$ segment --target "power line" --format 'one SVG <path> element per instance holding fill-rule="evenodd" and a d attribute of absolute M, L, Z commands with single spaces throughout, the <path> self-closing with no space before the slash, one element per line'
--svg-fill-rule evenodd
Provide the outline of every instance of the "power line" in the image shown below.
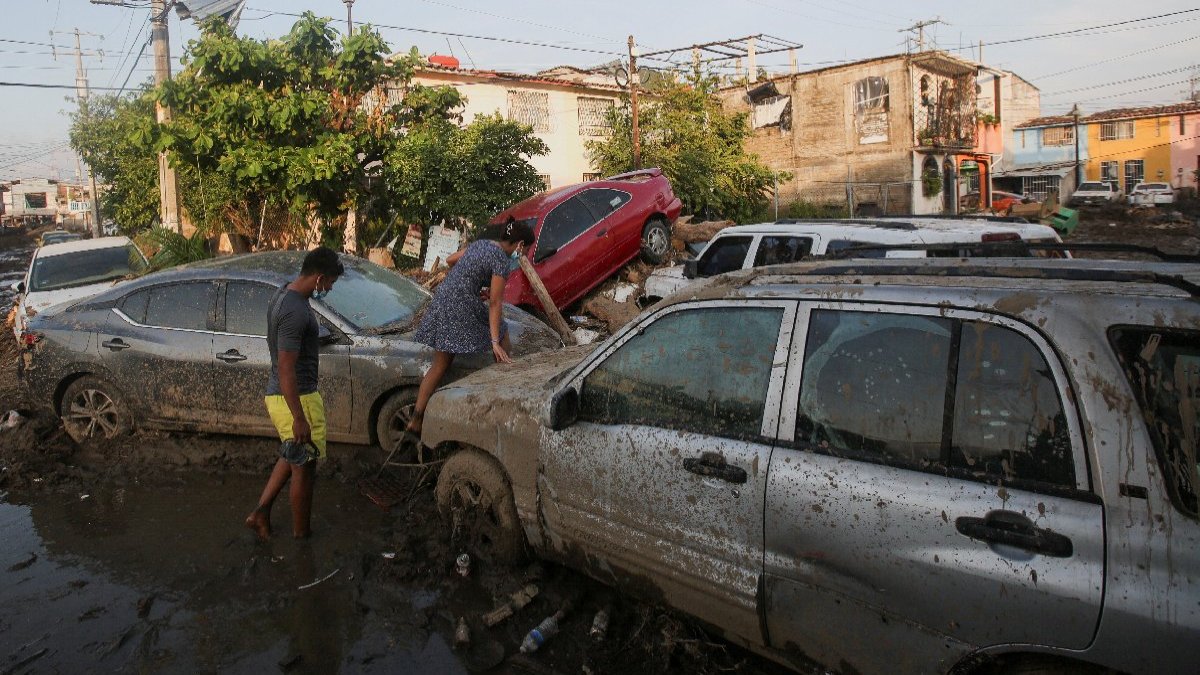
<path fill-rule="evenodd" d="M 20 87 L 50 89 L 65 89 L 74 90 L 78 88 L 77 85 L 72 84 L 68 85 L 37 83 L 0 81 L 0 87 Z M 119 89 L 114 87 L 89 87 L 93 90 L 110 91 L 119 91 Z"/>
<path fill-rule="evenodd" d="M 1200 39 L 1200 36 L 1194 36 L 1185 39 L 1160 45 L 1099 61 L 1094 62 L 1041 76 L 1030 78 L 1032 80 L 1046 79 L 1104 64 L 1118 61 L 1135 56 L 1148 53 L 1169 47 L 1189 42 Z"/>
<path fill-rule="evenodd" d="M 463 7 L 436 0 L 420 0 L 423 2 L 461 11 L 468 12 L 529 25 L 536 27 L 560 31 L 584 37 L 600 40 L 607 43 L 623 44 L 626 40 L 620 40 L 593 35 L 558 26 L 497 14 L 472 8 Z"/>
<path fill-rule="evenodd" d="M 1182 72 L 1192 70 L 1189 66 L 1159 72 L 1122 80 L 1072 89 L 1042 94 L 1045 96 L 1057 96 L 1124 84 Z"/>
<path fill-rule="evenodd" d="M 1182 81 L 1173 82 L 1146 88 L 1120 93 L 1086 99 L 1082 99 L 1075 102 L 1090 102 L 1104 100 L 1109 100 L 1123 97 L 1132 94 L 1142 93 L 1166 88 L 1188 84 L 1190 80 L 1180 80 Z"/>
<path fill-rule="evenodd" d="M 1130 24 L 1177 16 L 1196 12 L 1200 12 L 1200 8 L 1194 8 L 1154 16 L 1132 19 L 1100 25 L 1058 32 L 991 42 L 982 42 L 983 46 L 993 46 L 1060 37 L 1064 37 L 1101 29 L 1122 26 Z M 974 49 L 977 45 L 955 47 L 953 50 L 958 51 Z M 1162 25 L 1172 25 L 1170 24 L 1158 24 Z"/>

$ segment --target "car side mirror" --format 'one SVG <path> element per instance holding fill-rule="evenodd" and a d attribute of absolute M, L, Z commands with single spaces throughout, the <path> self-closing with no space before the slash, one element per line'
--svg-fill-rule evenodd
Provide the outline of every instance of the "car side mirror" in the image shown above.
<path fill-rule="evenodd" d="M 683 276 L 688 279 L 693 279 L 697 277 L 698 273 L 698 260 L 689 260 L 684 262 L 683 267 Z"/>
<path fill-rule="evenodd" d="M 338 333 L 331 330 L 322 323 L 319 326 L 318 334 L 319 344 L 323 346 L 337 344 L 341 341 L 342 336 Z"/>
<path fill-rule="evenodd" d="M 553 430 L 558 431 L 569 427 L 578 419 L 580 402 L 578 391 L 572 387 L 556 392 L 551 400 L 549 414 L 549 427 Z"/>
<path fill-rule="evenodd" d="M 534 262 L 540 262 L 554 255 L 559 250 L 556 247 L 544 248 L 546 249 L 539 248 L 536 252 L 534 258 Z"/>
<path fill-rule="evenodd" d="M 14 282 L 11 286 L 11 289 L 17 294 L 21 294 L 25 293 L 25 285 L 23 281 Z"/>

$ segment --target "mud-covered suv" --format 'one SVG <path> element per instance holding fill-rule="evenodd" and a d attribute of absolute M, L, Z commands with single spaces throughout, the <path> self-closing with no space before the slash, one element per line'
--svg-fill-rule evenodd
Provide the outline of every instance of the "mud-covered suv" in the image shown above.
<path fill-rule="evenodd" d="M 1200 661 L 1200 512 L 1197 455 L 1200 423 L 1200 266 L 1070 259 L 957 259 L 825 261 L 755 269 L 715 277 L 655 306 L 598 347 L 575 348 L 481 371 L 437 392 L 425 415 L 424 441 L 449 453 L 436 489 L 440 510 L 468 534 L 468 547 L 485 559 L 513 559 L 528 550 L 685 610 L 739 644 L 800 668 L 814 661 L 850 673 L 1126 671 L 1191 673 Z"/>

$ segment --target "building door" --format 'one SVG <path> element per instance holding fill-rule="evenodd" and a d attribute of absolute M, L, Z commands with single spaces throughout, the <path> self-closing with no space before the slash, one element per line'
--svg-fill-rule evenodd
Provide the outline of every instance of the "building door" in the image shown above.
<path fill-rule="evenodd" d="M 943 213 L 952 214 L 956 213 L 958 187 L 954 165 L 951 159 L 948 157 L 943 160 Z"/>

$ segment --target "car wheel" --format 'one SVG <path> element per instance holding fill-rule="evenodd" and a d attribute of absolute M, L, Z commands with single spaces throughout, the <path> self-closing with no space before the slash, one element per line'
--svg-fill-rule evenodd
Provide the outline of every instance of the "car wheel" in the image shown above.
<path fill-rule="evenodd" d="M 405 388 L 394 392 L 389 396 L 380 408 L 376 420 L 376 437 L 381 448 L 386 452 L 391 452 L 400 441 L 408 424 L 412 420 L 417 396 L 416 388 Z M 403 457 L 398 453 L 392 460 L 402 462 L 414 460 L 416 457 Z M 415 451 L 415 447 L 410 450 Z"/>
<path fill-rule="evenodd" d="M 436 488 L 436 499 L 439 511 L 451 527 L 452 544 L 464 546 L 469 553 L 484 562 L 503 565 L 520 563 L 524 556 L 524 536 L 516 510 L 512 489 L 501 466 L 492 458 L 476 450 L 462 450 L 451 456 L 441 470 Z"/>
<path fill-rule="evenodd" d="M 112 385 L 96 377 L 84 376 L 71 383 L 64 392 L 60 407 L 63 424 L 69 436 L 78 444 L 101 439 L 111 439 L 126 435 L 132 430 L 132 422 L 122 393 Z"/>
<path fill-rule="evenodd" d="M 641 252 L 645 261 L 651 264 L 660 264 L 666 260 L 671 244 L 671 237 L 670 230 L 666 222 L 657 218 L 647 223 L 643 231 Z"/>

